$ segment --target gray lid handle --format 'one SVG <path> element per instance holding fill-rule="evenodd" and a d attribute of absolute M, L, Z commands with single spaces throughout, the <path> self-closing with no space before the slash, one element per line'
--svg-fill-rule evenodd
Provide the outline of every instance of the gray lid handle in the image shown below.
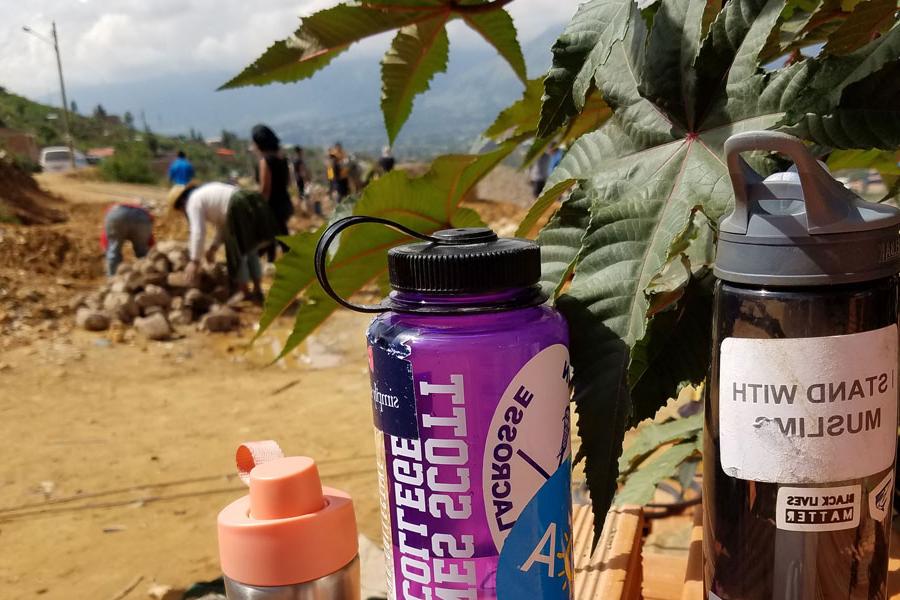
<path fill-rule="evenodd" d="M 752 131 L 733 135 L 727 139 L 724 145 L 728 168 L 735 195 L 735 206 L 733 212 L 722 222 L 722 230 L 732 233 L 747 234 L 750 207 L 749 188 L 763 180 L 762 176 L 749 166 L 739 153 L 758 150 L 778 152 L 787 156 L 796 164 L 806 204 L 807 226 L 809 233 L 828 233 L 845 218 L 857 197 L 831 176 L 817 161 L 800 139 L 784 133 L 773 131 Z"/>

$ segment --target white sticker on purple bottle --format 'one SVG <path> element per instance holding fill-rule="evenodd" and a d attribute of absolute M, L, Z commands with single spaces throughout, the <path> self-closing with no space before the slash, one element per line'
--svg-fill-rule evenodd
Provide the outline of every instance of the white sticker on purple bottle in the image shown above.
<path fill-rule="evenodd" d="M 497 549 L 502 550 L 504 542 L 526 506 L 570 456 L 569 369 L 569 355 L 566 346 L 557 344 L 542 350 L 523 366 L 508 385 L 499 402 L 490 425 L 484 451 L 483 470 L 483 490 L 488 524 Z M 559 500 L 561 504 L 569 504 L 568 500 Z"/>
<path fill-rule="evenodd" d="M 720 460 L 725 473 L 738 479 L 789 484 L 827 483 L 862 478 L 892 466 L 896 447 L 898 339 L 897 327 L 892 325 L 877 330 L 837 336 L 784 339 L 726 338 L 721 345 L 719 393 Z"/>

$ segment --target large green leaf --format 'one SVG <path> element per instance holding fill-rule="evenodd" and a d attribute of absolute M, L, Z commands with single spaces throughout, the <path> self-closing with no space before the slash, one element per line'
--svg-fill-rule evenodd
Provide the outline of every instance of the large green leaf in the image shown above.
<path fill-rule="evenodd" d="M 522 97 L 499 113 L 496 119 L 483 133 L 485 137 L 495 140 L 504 139 L 510 135 L 519 135 L 533 132 L 540 113 L 543 84 L 542 79 L 537 78 L 527 81 Z"/>
<path fill-rule="evenodd" d="M 645 336 L 632 350 L 632 359 L 629 371 L 629 378 L 633 412 L 632 422 L 652 416 L 660 406 L 661 399 L 668 396 L 683 382 L 698 383 L 706 377 L 710 359 L 714 278 L 708 273 L 698 279 L 690 279 L 679 296 L 678 301 L 665 310 L 654 315 L 648 326 Z"/>
<path fill-rule="evenodd" d="M 583 109 L 560 128 L 543 137 L 537 137 L 536 127 L 540 113 L 542 101 L 543 79 L 537 78 L 529 80 L 521 98 L 517 100 L 501 112 L 492 124 L 481 134 L 487 138 L 498 141 L 514 136 L 535 137 L 522 162 L 522 168 L 527 167 L 554 142 L 563 145 L 569 144 L 586 133 L 598 129 L 613 113 L 597 91 L 588 95 Z M 527 238 L 532 232 L 536 221 L 525 220 L 520 225 L 516 234 Z"/>
<path fill-rule="evenodd" d="M 612 116 L 612 111 L 598 92 L 595 90 L 588 94 L 581 112 L 570 118 L 563 128 L 544 137 L 539 137 L 534 140 L 525 157 L 522 165 L 529 165 L 554 142 L 567 146 L 586 133 L 596 130 Z M 522 223 L 522 229 L 529 228 L 534 224 Z"/>
<path fill-rule="evenodd" d="M 850 169 L 855 170 L 865 170 L 874 169 L 879 173 L 886 188 L 886 193 L 883 199 L 887 199 L 897 195 L 900 182 L 900 165 L 897 158 L 897 151 L 872 150 L 839 150 L 832 152 L 827 161 L 828 167 L 833 171 Z"/>
<path fill-rule="evenodd" d="M 219 87 L 218 91 L 251 85 L 265 85 L 276 82 L 286 83 L 306 79 L 329 64 L 349 47 L 349 43 L 337 45 L 330 48 L 313 51 L 300 46 L 298 40 L 290 39 L 275 42 L 257 59 L 236 76 Z"/>
<path fill-rule="evenodd" d="M 628 376 L 633 408 L 633 422 L 652 417 L 656 412 L 662 399 L 668 397 L 681 382 L 700 383 L 706 376 L 710 358 L 711 318 L 714 281 L 711 272 L 715 251 L 715 235 L 707 217 L 702 212 L 696 211 L 687 226 L 675 239 L 669 249 L 665 264 L 650 281 L 645 291 L 649 303 L 648 316 L 652 318 L 642 339 L 638 340 L 632 348 Z"/>
<path fill-rule="evenodd" d="M 566 144 L 570 144 L 586 133 L 596 130 L 612 116 L 612 110 L 606 103 L 601 94 L 595 91 L 589 94 L 580 113 L 569 121 L 565 128 L 562 132 L 560 138 L 561 143 Z"/>
<path fill-rule="evenodd" d="M 446 69 L 448 50 L 448 42 L 445 26 L 452 19 L 461 18 L 499 52 L 522 81 L 526 82 L 526 66 L 512 18 L 502 7 L 508 2 L 490 2 L 482 0 L 462 0 L 451 2 L 440 0 L 350 0 L 303 18 L 293 37 L 274 43 L 263 55 L 219 89 L 303 80 L 310 77 L 354 43 L 368 37 L 393 30 L 399 30 L 382 63 L 382 110 L 389 139 L 393 141 L 410 114 L 414 97 L 427 89 L 433 75 Z"/>
<path fill-rule="evenodd" d="M 879 6 L 864 6 L 864 0 L 788 0 L 782 15 L 783 20 L 778 29 L 774 32 L 762 54 L 763 62 L 769 62 L 784 54 L 789 54 L 795 57 L 802 51 L 808 52 L 827 43 L 834 35 L 838 36 L 831 48 L 824 50 L 826 54 L 839 54 L 854 50 L 872 39 L 871 35 L 866 37 L 862 30 L 869 29 L 870 33 L 881 30 L 882 25 L 886 28 L 890 25 L 874 23 L 874 13 L 883 10 L 882 0 L 874 0 Z M 854 23 L 847 27 L 847 22 L 852 18 Z M 861 17 L 860 12 L 870 13 Z"/>
<path fill-rule="evenodd" d="M 854 149 L 877 148 L 890 151 L 897 148 L 900 137 L 900 103 L 900 61 L 894 60 L 873 74 L 847 87 L 842 94 L 840 106 L 829 114 L 805 113 L 797 124 L 784 128 L 788 131 L 823 145 L 843 149 Z M 900 31 L 896 25 L 891 32 L 896 36 Z"/>
<path fill-rule="evenodd" d="M 835 0 L 788 0 L 782 12 L 780 25 L 774 29 L 761 53 L 761 62 L 765 63 L 771 61 L 793 49 L 803 45 L 805 28 L 809 26 L 811 21 L 823 5 L 830 3 L 837 5 L 839 11 L 839 3 Z"/>
<path fill-rule="evenodd" d="M 392 143 L 410 114 L 415 96 L 427 90 L 434 73 L 446 71 L 449 48 L 449 42 L 445 28 L 445 17 L 439 17 L 420 23 L 404 27 L 398 32 L 382 61 L 382 94 L 381 105 L 388 137 Z"/>
<path fill-rule="evenodd" d="M 760 68 L 759 57 L 782 13 L 784 0 L 732 0 L 726 3 L 703 38 L 703 0 L 661 0 L 650 28 L 629 0 L 620 0 L 629 10 L 626 37 L 597 53 L 607 58 L 599 63 L 592 77 L 614 115 L 599 129 L 574 142 L 525 221 L 531 225 L 576 181 L 579 198 L 590 198 L 590 220 L 580 239 L 577 231 L 567 232 L 567 241 L 580 240 L 580 248 L 570 248 L 571 264 L 554 257 L 545 286 L 556 290 L 575 272 L 557 304 L 569 321 L 572 341 L 575 393 L 586 473 L 597 515 L 603 515 L 614 490 L 616 463 L 624 428 L 652 412 L 672 391 L 669 387 L 680 379 L 701 377 L 707 349 L 685 354 L 681 348 L 702 343 L 710 318 L 709 286 L 693 279 L 697 264 L 685 251 L 672 256 L 672 246 L 689 226 L 695 206 L 714 221 L 727 211 L 732 195 L 722 145 L 730 135 L 744 131 L 792 126 L 816 118 L 828 118 L 849 109 L 870 118 L 883 109 L 896 115 L 900 105 L 881 107 L 879 97 L 864 99 L 852 89 L 870 84 L 897 56 L 893 29 L 853 53 L 842 56 L 824 55 L 799 61 L 769 73 Z M 585 62 L 573 66 L 555 57 L 555 82 L 581 77 Z M 888 127 L 881 142 L 900 144 L 900 132 Z M 549 77 L 544 89 L 552 111 L 557 105 Z M 592 31 L 590 24 L 579 22 L 580 29 Z M 682 71 L 673 77 L 676 63 Z M 896 92 L 884 95 L 896 101 Z"/>
<path fill-rule="evenodd" d="M 706 3 L 679 0 L 661 3 L 654 19 L 648 42 L 648 53 L 656 59 L 648 61 L 638 88 L 642 96 L 664 107 L 668 114 L 675 115 L 685 127 L 691 128 L 694 110 L 696 78 L 691 66 L 698 52 Z"/>
<path fill-rule="evenodd" d="M 623 477 L 634 471 L 643 459 L 663 445 L 688 439 L 694 439 L 703 428 L 703 412 L 686 417 L 673 419 L 662 423 L 650 421 L 642 424 L 637 429 L 635 439 L 623 452 L 619 460 L 619 474 Z"/>
<path fill-rule="evenodd" d="M 897 0 L 869 0 L 860 3 L 846 20 L 829 36 L 823 52 L 834 54 L 847 54 L 860 48 L 870 41 L 877 34 L 889 28 L 893 23 L 895 14 L 898 9 Z"/>
<path fill-rule="evenodd" d="M 619 0 L 590 0 L 580 6 L 573 18 L 553 47 L 553 64 L 545 80 L 545 92 L 538 132 L 539 137 L 546 137 L 559 128 L 582 108 L 596 69 L 606 61 L 612 44 L 624 37 L 628 22 L 627 5 Z"/>
<path fill-rule="evenodd" d="M 314 264 L 315 245 L 324 230 L 324 225 L 314 232 L 303 232 L 284 237 L 281 240 L 291 249 L 282 255 L 276 262 L 276 271 L 273 283 L 266 297 L 263 313 L 260 318 L 259 326 L 255 337 L 260 337 L 272 324 L 295 300 L 302 291 L 313 282 L 315 274 L 310 272 L 310 266 Z"/>
<path fill-rule="evenodd" d="M 601 532 L 603 517 L 597 518 L 611 505 L 617 477 L 617 461 L 630 417 L 627 383 L 625 375 L 628 363 L 628 348 L 618 335 L 600 320 L 593 318 L 588 308 L 575 298 L 564 293 L 557 298 L 556 305 L 568 321 L 570 332 L 571 365 L 580 381 L 575 393 L 576 410 L 578 415 L 577 427 L 581 443 L 576 461 L 585 460 L 585 470 L 594 512 L 595 532 Z M 606 359 L 601 366 L 591 359 L 592 354 L 600 354 Z M 579 375 L 579 369 L 585 369 L 584 375 Z"/>
<path fill-rule="evenodd" d="M 831 153 L 827 161 L 827 165 L 832 172 L 847 169 L 872 169 L 892 175 L 900 175 L 900 168 L 895 151 L 887 151 L 875 149 L 868 150 L 837 150 Z"/>
<path fill-rule="evenodd" d="M 799 106 L 790 112 L 792 116 L 808 113 L 819 115 L 829 114 L 838 105 L 842 95 L 847 87 L 860 81 L 891 63 L 896 63 L 900 57 L 900 26 L 896 25 L 889 31 L 849 54 L 838 56 L 827 56 L 817 63 L 819 67 L 804 83 L 804 89 L 799 98 Z M 894 105 L 894 110 L 900 110 Z"/>
<path fill-rule="evenodd" d="M 529 80 L 521 98 L 503 110 L 483 134 L 487 138 L 499 141 L 515 135 L 525 135 L 533 137 L 537 135 L 536 127 L 541 109 L 542 101 L 543 79 L 536 78 Z M 613 114 L 597 91 L 589 95 L 581 112 L 575 115 L 560 128 L 543 137 L 535 137 L 523 160 L 522 167 L 528 166 L 554 142 L 566 145 L 571 143 L 585 133 L 596 130 Z M 530 234 L 534 223 L 523 222 L 517 235 L 526 236 Z"/>
<path fill-rule="evenodd" d="M 250 85 L 264 85 L 274 82 L 290 82 L 306 79 L 322 68 L 352 44 L 364 38 L 419 22 L 433 16 L 433 10 L 392 12 L 362 5 L 342 4 L 320 11 L 302 19 L 299 27 L 292 37 L 275 43 L 260 57 L 219 89 L 235 88 Z"/>
<path fill-rule="evenodd" d="M 557 296 L 571 273 L 582 245 L 582 239 L 590 221 L 591 193 L 579 187 L 564 201 L 549 223 L 542 229 L 537 239 L 541 247 L 542 272 L 541 283 L 545 293 L 553 299 Z"/>
<path fill-rule="evenodd" d="M 390 219 L 420 232 L 429 233 L 440 229 L 481 225 L 482 221 L 474 211 L 460 206 L 463 199 L 485 175 L 514 150 L 522 139 L 516 138 L 483 155 L 450 155 L 438 157 L 423 176 L 412 177 L 402 170 L 392 171 L 367 186 L 353 208 L 353 214 L 375 216 Z M 258 336 L 297 298 L 300 302 L 293 329 L 282 351 L 282 355 L 291 351 L 337 308 L 337 304 L 326 295 L 316 280 L 312 256 L 321 231 L 314 233 L 303 233 L 285 238 L 291 250 L 278 261 L 275 281 L 269 293 L 261 320 Z M 386 252 L 390 247 L 411 240 L 402 233 L 382 226 L 368 224 L 349 229 L 341 234 L 339 242 L 328 263 L 328 277 L 335 291 L 344 297 L 350 297 L 368 283 L 382 278 L 386 268 Z"/>
<path fill-rule="evenodd" d="M 518 40 L 515 26 L 509 13 L 502 9 L 480 13 L 464 13 L 463 17 L 467 24 L 481 35 L 487 42 L 491 44 L 508 63 L 521 81 L 527 84 L 527 77 L 525 61 Z"/>
<path fill-rule="evenodd" d="M 661 481 L 673 477 L 679 465 L 692 456 L 701 454 L 702 449 L 697 440 L 690 440 L 673 445 L 666 449 L 657 457 L 649 461 L 647 465 L 628 478 L 625 484 L 615 499 L 617 505 L 642 505 L 651 501 L 657 486 Z"/>

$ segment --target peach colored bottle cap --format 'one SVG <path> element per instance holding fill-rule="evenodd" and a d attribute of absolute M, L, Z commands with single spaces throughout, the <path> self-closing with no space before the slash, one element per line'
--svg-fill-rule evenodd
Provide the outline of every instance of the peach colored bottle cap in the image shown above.
<path fill-rule="evenodd" d="M 250 462 L 266 460 L 249 470 L 249 494 L 228 505 L 218 516 L 219 553 L 223 573 L 232 580 L 249 585 L 262 586 L 292 585 L 314 580 L 338 571 L 352 560 L 358 552 L 357 530 L 351 497 L 343 491 L 322 487 L 315 461 L 307 457 L 276 457 L 281 451 L 273 441 L 260 456 L 248 457 L 261 443 L 247 443 L 238 450 L 239 468 L 243 471 Z"/>

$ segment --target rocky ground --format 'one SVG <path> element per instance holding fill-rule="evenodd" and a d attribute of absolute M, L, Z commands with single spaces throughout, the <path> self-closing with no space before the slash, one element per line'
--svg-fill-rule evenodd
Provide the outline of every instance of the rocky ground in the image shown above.
<path fill-rule="evenodd" d="M 0 225 L 0 432 L 7 449 L 0 475 L 0 587 L 3 598 L 136 599 L 218 577 L 215 513 L 246 490 L 235 477 L 233 457 L 237 445 L 246 440 L 276 439 L 288 453 L 314 455 L 325 483 L 352 493 L 361 532 L 372 540 L 380 537 L 364 334 L 369 317 L 340 311 L 290 356 L 272 365 L 291 324 L 285 317 L 251 347 L 260 308 L 249 303 L 229 304 L 220 288 L 222 271 L 211 270 L 197 290 L 170 284 L 170 275 L 179 272 L 186 235 L 183 220 L 157 217 L 158 254 L 138 263 L 128 256 L 128 267 L 114 280 L 106 281 L 98 236 L 105 207 L 114 200 L 139 199 L 159 205 L 166 191 L 162 188 L 109 184 L 48 174 L 38 178 L 43 188 L 56 196 L 66 222 L 32 225 Z M 524 209 L 515 204 L 474 200 L 469 203 L 503 234 L 511 234 Z M 209 310 L 233 313 L 227 333 L 211 333 Z M 169 327 L 157 342 L 140 325 L 142 319 L 164 320 Z"/>
<path fill-rule="evenodd" d="M 182 334 L 177 329 L 196 323 L 201 330 L 211 332 L 225 332 L 235 330 L 240 324 L 239 310 L 246 303 L 241 294 L 230 294 L 227 267 L 221 263 L 203 266 L 195 283 L 189 282 L 184 271 L 190 260 L 185 242 L 166 240 L 158 244 L 144 257 L 131 264 L 121 264 L 115 275 L 94 292 L 78 297 L 72 303 L 76 309 L 75 320 L 77 326 L 88 331 L 105 331 L 116 325 L 125 328 L 132 326 L 141 335 L 150 340 L 164 341 Z"/>

